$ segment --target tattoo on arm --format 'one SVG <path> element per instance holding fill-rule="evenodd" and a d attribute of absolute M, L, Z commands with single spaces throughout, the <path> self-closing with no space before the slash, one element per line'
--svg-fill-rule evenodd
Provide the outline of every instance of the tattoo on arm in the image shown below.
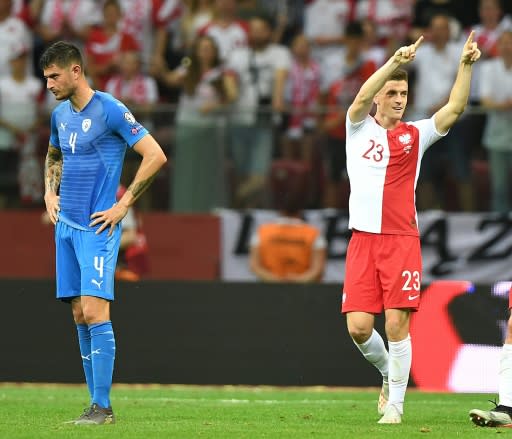
<path fill-rule="evenodd" d="M 146 179 L 138 182 L 134 182 L 129 186 L 127 190 L 131 192 L 133 195 L 134 199 L 137 199 L 150 185 L 158 173 L 156 171 L 153 175 Z"/>
<path fill-rule="evenodd" d="M 46 157 L 45 164 L 45 190 L 57 193 L 60 185 L 61 180 L 63 163 L 62 158 L 62 154 L 60 150 L 56 148 L 50 146 Z"/>

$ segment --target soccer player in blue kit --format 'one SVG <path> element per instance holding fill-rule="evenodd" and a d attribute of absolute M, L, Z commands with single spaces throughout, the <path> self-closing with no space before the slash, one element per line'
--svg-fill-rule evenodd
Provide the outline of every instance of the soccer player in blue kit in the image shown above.
<path fill-rule="evenodd" d="M 159 145 L 143 126 L 138 123 L 124 104 L 108 94 L 91 89 L 84 75 L 83 61 L 79 49 L 71 43 L 61 41 L 53 44 L 42 55 L 40 62 L 48 88 L 61 103 L 54 109 L 51 118 L 51 133 L 45 164 L 45 202 L 49 218 L 55 226 L 57 298 L 70 303 L 77 330 L 85 377 L 91 398 L 91 405 L 72 423 L 79 424 L 106 424 L 115 422 L 110 400 L 110 394 L 115 354 L 115 339 L 110 317 L 110 302 L 114 300 L 114 275 L 121 234 L 120 222 L 126 214 L 128 209 L 149 185 L 167 159 Z M 119 184 L 126 147 L 132 148 L 143 157 L 133 181 L 121 199 L 116 204 L 116 192 Z"/>

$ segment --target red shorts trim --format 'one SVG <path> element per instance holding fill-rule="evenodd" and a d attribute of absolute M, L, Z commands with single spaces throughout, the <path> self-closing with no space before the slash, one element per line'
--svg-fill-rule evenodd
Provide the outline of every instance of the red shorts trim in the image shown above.
<path fill-rule="evenodd" d="M 377 314 L 386 309 L 410 309 L 414 311 L 419 308 L 421 283 L 422 261 L 419 236 L 376 234 L 354 231 L 347 250 L 345 280 L 343 289 L 342 312 L 360 311 Z"/>
<path fill-rule="evenodd" d="M 512 286 L 509 291 L 509 309 L 512 309 Z"/>

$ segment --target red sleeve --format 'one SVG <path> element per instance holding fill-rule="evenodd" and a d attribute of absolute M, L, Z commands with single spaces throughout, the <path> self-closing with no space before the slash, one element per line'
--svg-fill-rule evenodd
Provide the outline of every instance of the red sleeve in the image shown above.
<path fill-rule="evenodd" d="M 247 36 L 249 33 L 249 25 L 247 21 L 243 20 L 237 20 L 237 23 L 245 32 Z"/>
<path fill-rule="evenodd" d="M 121 39 L 120 50 L 121 51 L 125 52 L 130 51 L 136 51 L 140 50 L 139 44 L 138 43 L 133 36 L 127 33 L 122 33 Z"/>
<path fill-rule="evenodd" d="M 208 23 L 202 27 L 198 29 L 197 35 L 200 36 L 206 36 L 208 33 L 209 28 L 212 26 L 212 22 L 210 22 Z"/>
<path fill-rule="evenodd" d="M 104 40 L 104 36 L 101 28 L 95 26 L 91 30 L 85 43 L 85 52 L 89 55 L 95 55 L 95 54 L 92 49 L 93 44 L 99 42 L 103 42 Z"/>
<path fill-rule="evenodd" d="M 376 70 L 376 67 L 374 62 L 370 60 L 366 61 L 362 68 L 362 78 L 363 82 L 367 80 Z"/>
<path fill-rule="evenodd" d="M 152 7 L 152 21 L 155 25 L 159 27 L 166 26 L 181 16 L 183 12 L 181 1 L 177 0 L 153 0 Z M 170 1 L 174 1 L 174 4 L 166 5 Z"/>

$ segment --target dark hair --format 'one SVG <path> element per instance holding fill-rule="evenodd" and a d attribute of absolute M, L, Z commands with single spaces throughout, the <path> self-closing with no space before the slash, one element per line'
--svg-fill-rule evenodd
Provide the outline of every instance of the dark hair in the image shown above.
<path fill-rule="evenodd" d="M 103 9 L 104 11 L 107 7 L 112 6 L 116 7 L 119 11 L 121 11 L 121 7 L 118 0 L 105 0 L 104 4 L 103 5 Z"/>
<path fill-rule="evenodd" d="M 387 81 L 408 81 L 408 74 L 406 70 L 402 69 L 397 69 L 388 77 Z"/>
<path fill-rule="evenodd" d="M 42 55 L 39 62 L 40 68 L 43 70 L 53 65 L 60 67 L 66 67 L 73 63 L 79 65 L 83 70 L 83 61 L 82 56 L 78 47 L 71 43 L 64 41 L 58 41 L 47 48 Z"/>
<path fill-rule="evenodd" d="M 199 46 L 202 41 L 209 41 L 214 49 L 215 51 L 215 56 L 211 67 L 218 67 L 221 63 L 218 47 L 214 39 L 208 36 L 199 36 L 193 43 L 188 59 L 187 68 L 187 73 L 184 79 L 183 89 L 189 95 L 193 95 L 201 79 L 202 72 L 200 70 L 200 65 L 197 53 Z M 221 78 L 212 82 L 213 86 L 222 98 L 224 98 L 224 90 Z"/>
<path fill-rule="evenodd" d="M 273 18 L 269 15 L 265 13 L 259 13 L 252 16 L 249 21 L 256 20 L 262 21 L 271 30 L 273 30 L 275 26 L 275 22 Z"/>
<path fill-rule="evenodd" d="M 364 36 L 364 30 L 362 25 L 361 22 L 357 21 L 352 21 L 347 24 L 347 25 L 345 29 L 345 37 L 359 38 L 363 38 Z"/>

